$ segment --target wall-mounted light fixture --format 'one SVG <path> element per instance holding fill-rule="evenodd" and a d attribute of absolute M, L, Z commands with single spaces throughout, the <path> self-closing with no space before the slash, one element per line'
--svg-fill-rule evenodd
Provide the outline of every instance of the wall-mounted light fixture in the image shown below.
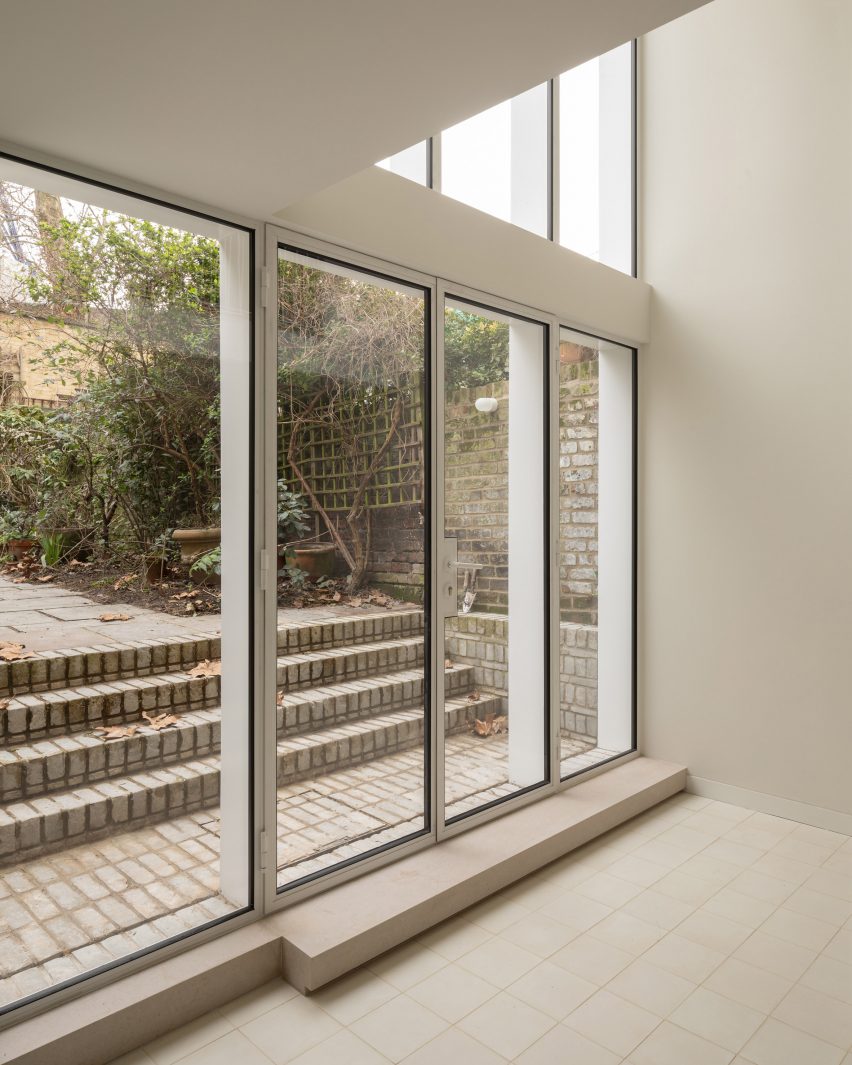
<path fill-rule="evenodd" d="M 478 412 L 485 413 L 492 413 L 496 411 L 498 407 L 498 399 L 491 397 L 479 398 L 475 400 L 475 407 Z"/>

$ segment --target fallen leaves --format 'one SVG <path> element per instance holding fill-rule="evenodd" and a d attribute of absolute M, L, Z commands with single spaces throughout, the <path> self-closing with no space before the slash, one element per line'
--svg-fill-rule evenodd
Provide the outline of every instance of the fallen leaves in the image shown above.
<path fill-rule="evenodd" d="M 0 710 L 6 710 L 10 704 L 11 699 L 7 698 L 2 698 L 4 699 L 0 699 Z"/>
<path fill-rule="evenodd" d="M 138 579 L 139 575 L 138 573 L 129 573 L 118 578 L 113 585 L 113 589 L 117 591 L 128 586 Z"/>
<path fill-rule="evenodd" d="M 481 695 L 478 690 L 474 689 L 467 696 L 467 701 L 472 702 L 476 702 L 481 699 Z"/>
<path fill-rule="evenodd" d="M 196 677 L 205 677 L 220 676 L 222 671 L 221 663 L 221 659 L 216 660 L 204 660 L 188 671 L 188 675 Z"/>
<path fill-rule="evenodd" d="M 7 662 L 12 662 L 33 657 L 33 652 L 25 650 L 24 645 L 15 643 L 0 643 L 0 660 Z"/>
<path fill-rule="evenodd" d="M 36 576 L 36 580 L 41 583 L 47 583 L 55 580 L 57 575 L 52 573 L 48 574 Z"/>
<path fill-rule="evenodd" d="M 132 736 L 137 732 L 140 726 L 136 725 L 126 726 L 113 725 L 115 726 L 103 726 L 92 730 L 101 736 L 104 741 L 116 740 Z"/>
<path fill-rule="evenodd" d="M 487 737 L 502 734 L 508 732 L 508 719 L 506 715 L 496 715 L 492 713 L 486 715 L 484 719 L 477 719 L 473 722 L 471 730 L 475 735 L 482 737 Z"/>
<path fill-rule="evenodd" d="M 163 713 L 153 716 L 143 711 L 142 716 L 148 723 L 149 727 L 157 731 L 159 731 L 172 725 L 178 724 L 179 719 L 176 715 L 168 713 Z"/>
<path fill-rule="evenodd" d="M 99 615 L 99 620 L 102 622 L 122 622 L 131 620 L 131 616 L 123 613 L 106 613 Z"/>
<path fill-rule="evenodd" d="M 444 664 L 445 670 L 451 670 L 455 668 L 455 664 L 450 658 L 446 658 Z"/>
<path fill-rule="evenodd" d="M 276 706 L 283 706 L 285 701 L 285 693 L 283 689 L 282 689 L 277 692 L 276 699 Z"/>

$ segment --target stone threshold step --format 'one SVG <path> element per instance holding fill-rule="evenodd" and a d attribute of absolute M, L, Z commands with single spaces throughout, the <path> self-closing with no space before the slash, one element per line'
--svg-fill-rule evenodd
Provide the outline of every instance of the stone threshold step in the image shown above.
<path fill-rule="evenodd" d="M 423 609 L 407 609 L 403 610 L 334 617 L 323 621 L 295 622 L 278 626 L 277 648 L 279 653 L 290 654 L 422 634 L 424 626 Z"/>
<path fill-rule="evenodd" d="M 217 803 L 219 794 L 219 758 L 211 756 L 196 760 L 96 783 L 89 786 L 10 804 L 0 811 L 0 865 L 16 864 L 33 856 L 106 837 L 118 831 L 135 828 Z"/>
<path fill-rule="evenodd" d="M 339 647 L 280 656 L 277 660 L 277 686 L 289 692 L 316 685 L 338 683 L 360 677 L 421 666 L 424 660 L 424 641 L 422 635 Z"/>
<path fill-rule="evenodd" d="M 141 712 L 156 713 L 202 709 L 217 705 L 220 695 L 220 676 L 196 677 L 180 670 L 154 674 L 11 697 L 5 710 L 0 711 L 0 744 L 28 743 L 38 739 L 69 734 L 109 725 L 142 723 Z"/>
<path fill-rule="evenodd" d="M 422 668 L 378 674 L 336 684 L 318 686 L 286 694 L 277 708 L 277 727 L 279 736 L 295 735 L 333 726 L 397 708 L 423 698 L 424 688 L 424 673 Z M 450 695 L 465 693 L 473 686 L 474 671 L 472 666 L 455 666 L 445 671 L 446 692 Z"/>
<path fill-rule="evenodd" d="M 139 718 L 142 731 L 107 741 L 100 735 L 76 733 L 0 750 L 0 801 L 6 803 L 30 799 L 53 792 L 82 787 L 128 774 L 155 770 L 170 764 L 200 758 L 218 753 L 220 741 L 220 711 L 218 707 L 183 713 L 177 722 L 161 730 L 152 730 Z"/>
<path fill-rule="evenodd" d="M 351 722 L 332 728 L 286 738 L 277 743 L 277 782 L 279 787 L 396 753 L 422 743 L 424 732 L 424 714 L 422 705 Z M 466 730 L 475 718 L 500 711 L 501 696 L 484 694 L 475 703 L 462 696 L 447 700 L 445 706 L 445 733 L 451 734 Z"/>

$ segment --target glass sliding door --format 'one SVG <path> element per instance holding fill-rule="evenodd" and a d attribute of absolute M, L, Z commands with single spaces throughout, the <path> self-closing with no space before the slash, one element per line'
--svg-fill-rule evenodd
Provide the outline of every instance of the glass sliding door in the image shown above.
<path fill-rule="evenodd" d="M 0 1011 L 88 977 L 252 907 L 252 868 L 250 511 L 251 507 L 251 232 L 4 158 L 0 162 L 0 820 Z"/>
<path fill-rule="evenodd" d="M 544 324 L 447 296 L 443 316 L 443 537 L 438 576 L 444 624 L 444 666 L 442 672 L 443 800 L 448 824 L 549 781 L 547 611 L 548 505 L 546 476 L 548 327 Z"/>
<path fill-rule="evenodd" d="M 279 245 L 277 253 L 277 653 L 276 758 L 277 888 L 289 888 L 425 833 L 430 826 L 428 675 L 429 439 L 428 355 L 431 335 L 429 290 Z"/>
<path fill-rule="evenodd" d="M 560 333 L 559 388 L 559 725 L 561 775 L 563 779 L 625 753 L 635 748 L 633 709 L 633 512 L 634 350 L 563 328 Z"/>

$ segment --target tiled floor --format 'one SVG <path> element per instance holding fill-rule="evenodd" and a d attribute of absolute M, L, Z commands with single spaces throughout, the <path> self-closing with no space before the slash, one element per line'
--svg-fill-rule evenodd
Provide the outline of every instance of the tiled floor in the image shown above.
<path fill-rule="evenodd" d="M 285 1065 L 376 1065 L 400 1061 L 412 1065 L 628 1065 L 852 1065 L 852 838 L 683 794 L 306 999 L 278 980 L 121 1059 L 121 1065 Z"/>

